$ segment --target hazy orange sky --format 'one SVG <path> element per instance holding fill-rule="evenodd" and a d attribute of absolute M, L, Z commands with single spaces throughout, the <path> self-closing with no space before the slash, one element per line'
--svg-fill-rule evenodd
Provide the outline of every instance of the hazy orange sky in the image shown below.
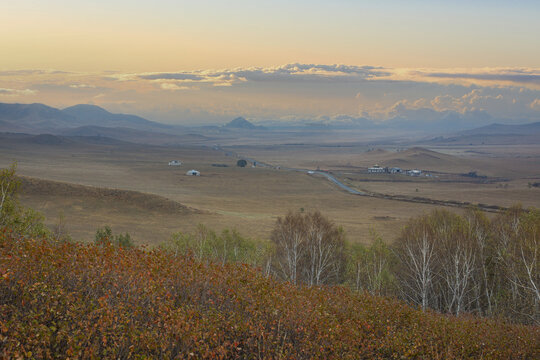
<path fill-rule="evenodd" d="M 473 111 L 484 111 L 494 117 L 518 121 L 540 120 L 540 2 L 536 1 L 330 1 L 171 1 L 114 1 L 19 0 L 0 3 L 0 102 L 39 102 L 61 107 L 81 103 L 94 103 L 113 111 L 132 112 L 157 120 L 182 123 L 221 122 L 233 116 L 242 115 L 257 120 L 302 119 L 330 119 L 343 116 L 383 119 L 426 108 L 437 112 L 454 111 L 462 114 Z"/>

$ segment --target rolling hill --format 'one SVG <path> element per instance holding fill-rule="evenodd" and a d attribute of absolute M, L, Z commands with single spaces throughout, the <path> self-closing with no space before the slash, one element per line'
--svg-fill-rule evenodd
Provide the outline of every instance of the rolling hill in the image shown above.
<path fill-rule="evenodd" d="M 41 104 L 12 104 L 0 103 L 0 131 L 9 132 L 22 132 L 35 134 L 47 132 L 53 132 L 58 129 L 77 126 L 81 125 L 77 118 L 58 109 Z"/>
<path fill-rule="evenodd" d="M 497 124 L 497 123 L 470 130 L 460 132 L 460 135 L 510 135 L 508 134 L 517 135 L 523 135 L 540 134 L 540 122 L 536 122 L 532 123 L 513 125 L 501 124 Z"/>
<path fill-rule="evenodd" d="M 362 166 L 372 166 L 375 164 L 385 167 L 399 167 L 403 169 L 417 169 L 434 172 L 449 173 L 467 173 L 472 171 L 487 170 L 485 164 L 477 159 L 446 154 L 420 147 L 413 147 L 399 151 L 388 151 L 377 149 L 367 152 L 361 163 Z"/>
<path fill-rule="evenodd" d="M 88 201 L 92 199 L 106 202 L 123 204 L 132 207 L 136 207 L 148 211 L 154 211 L 171 214 L 182 215 L 193 213 L 201 213 L 201 211 L 186 206 L 180 203 L 158 195 L 127 190 L 97 187 L 41 179 L 28 177 L 20 177 L 21 185 L 21 192 L 25 195 L 39 195 L 46 194 L 49 196 L 54 196 L 71 197 Z"/>
<path fill-rule="evenodd" d="M 152 145 L 180 145 L 204 142 L 214 140 L 210 137 L 191 133 L 178 135 L 161 132 L 146 131 L 127 127 L 115 127 L 93 126 L 83 126 L 81 127 L 67 129 L 61 132 L 62 136 L 75 137 L 104 137 L 116 139 L 127 142 L 131 142 Z"/>
<path fill-rule="evenodd" d="M 58 109 L 38 103 L 30 104 L 14 104 L 0 103 L 0 131 L 5 132 L 21 132 L 31 134 L 40 134 L 44 133 L 59 134 L 64 132 L 68 129 L 87 126 L 116 127 L 124 127 L 143 131 L 164 132 L 171 134 L 179 134 L 185 131 L 182 127 L 163 124 L 151 121 L 135 115 L 119 114 L 115 114 L 97 106 L 91 105 L 76 105 L 62 110 Z"/>
<path fill-rule="evenodd" d="M 493 124 L 469 130 L 463 131 L 446 136 L 441 136 L 429 139 L 423 142 L 427 144 L 471 145 L 512 145 L 537 144 L 540 133 L 540 122 L 514 125 L 500 124 Z"/>
<path fill-rule="evenodd" d="M 77 119 L 79 123 L 86 125 L 100 126 L 105 127 L 125 127 L 142 130 L 155 130 L 159 129 L 166 130 L 171 130 L 172 126 L 151 121 L 135 115 L 121 114 L 113 114 L 98 106 L 83 104 L 79 104 L 62 110 L 63 113 L 70 115 Z"/>

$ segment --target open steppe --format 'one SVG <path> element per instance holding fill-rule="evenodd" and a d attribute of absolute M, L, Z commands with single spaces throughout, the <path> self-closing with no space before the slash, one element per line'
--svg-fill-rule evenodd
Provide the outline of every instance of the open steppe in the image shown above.
<path fill-rule="evenodd" d="M 90 242 L 97 228 L 106 224 L 111 225 L 114 232 L 129 232 L 138 244 L 160 244 L 176 231 L 191 231 L 200 223 L 218 231 L 227 228 L 235 228 L 245 235 L 262 239 L 268 239 L 275 219 L 291 210 L 319 210 L 343 227 L 349 240 L 356 242 L 370 242 L 370 229 L 380 234 L 385 241 L 391 242 L 409 218 L 433 210 L 435 205 L 382 199 L 348 194 L 323 177 L 283 169 L 289 167 L 329 170 L 339 179 L 357 189 L 378 193 L 424 197 L 505 206 L 520 202 L 527 206 L 540 207 L 540 188 L 527 186 L 540 180 L 540 146 L 506 149 L 495 147 L 470 149 L 462 148 L 443 148 L 435 152 L 419 148 L 388 146 L 372 147 L 360 144 L 342 146 L 328 145 L 229 146 L 225 148 L 206 146 L 164 147 L 126 143 L 104 139 L 91 142 L 52 137 L 18 138 L 5 135 L 0 143 L 0 166 L 4 167 L 16 160 L 19 174 L 25 178 L 21 199 L 24 204 L 44 213 L 47 224 L 54 224 L 62 212 L 73 238 Z M 418 168 L 438 175 L 434 178 L 367 174 L 366 167 L 377 163 L 384 166 L 399 166 L 405 169 Z M 268 163 L 276 167 L 236 167 L 236 154 Z M 475 171 L 483 178 L 470 178 L 459 174 Z M 190 169 L 200 170 L 201 177 L 184 175 Z M 167 166 L 168 161 L 176 159 L 182 161 L 182 166 Z M 225 164 L 229 167 L 216 167 L 211 164 Z"/>

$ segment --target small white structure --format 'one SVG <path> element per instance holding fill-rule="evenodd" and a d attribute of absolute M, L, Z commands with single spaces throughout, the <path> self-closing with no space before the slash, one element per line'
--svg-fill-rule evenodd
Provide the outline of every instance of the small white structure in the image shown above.
<path fill-rule="evenodd" d="M 173 160 L 169 162 L 168 165 L 171 166 L 180 166 L 182 164 L 181 161 L 177 160 Z"/>
<path fill-rule="evenodd" d="M 187 171 L 186 175 L 193 176 L 200 176 L 200 172 L 196 170 L 192 169 L 192 170 Z"/>
<path fill-rule="evenodd" d="M 386 171 L 386 169 L 376 164 L 372 167 L 368 168 L 368 173 L 385 173 Z"/>
<path fill-rule="evenodd" d="M 311 171 L 306 172 L 311 175 L 312 174 L 314 174 L 314 171 L 313 171 L 309 170 Z"/>
<path fill-rule="evenodd" d="M 389 172 L 392 174 L 400 174 L 404 171 L 400 168 L 398 167 L 394 167 L 389 170 Z"/>
<path fill-rule="evenodd" d="M 408 175 L 413 176 L 420 176 L 422 173 L 422 171 L 417 169 L 412 169 L 414 170 L 410 170 L 406 173 L 408 173 Z"/>

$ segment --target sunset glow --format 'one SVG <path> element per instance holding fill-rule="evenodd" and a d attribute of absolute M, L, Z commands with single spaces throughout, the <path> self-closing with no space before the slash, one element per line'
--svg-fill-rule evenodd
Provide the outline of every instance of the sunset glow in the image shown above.
<path fill-rule="evenodd" d="M 174 123 L 219 123 L 239 114 L 255 120 L 308 119 L 332 118 L 337 116 L 364 117 L 383 120 L 401 112 L 426 108 L 438 111 L 485 111 L 494 118 L 531 121 L 540 119 L 540 48 L 537 44 L 540 31 L 540 7 L 537 2 L 477 1 L 473 6 L 469 2 L 387 1 L 378 3 L 341 0 L 329 3 L 319 1 L 273 2 L 227 1 L 157 1 L 152 3 L 127 1 L 97 1 L 90 3 L 59 0 L 41 1 L 25 0 L 0 4 L 0 21 L 2 28 L 0 39 L 0 102 L 39 102 L 61 107 L 81 103 L 93 103 L 114 111 L 137 113 L 156 120 Z"/>

